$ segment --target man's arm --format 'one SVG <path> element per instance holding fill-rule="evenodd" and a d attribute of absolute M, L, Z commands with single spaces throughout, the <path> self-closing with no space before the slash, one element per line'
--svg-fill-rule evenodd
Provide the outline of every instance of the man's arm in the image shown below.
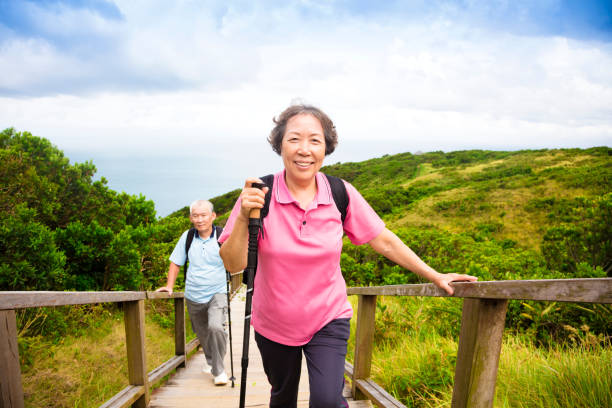
<path fill-rule="evenodd" d="M 167 292 L 171 295 L 173 292 L 173 288 L 177 277 L 179 272 L 180 272 L 180 267 L 174 263 L 170 262 L 166 286 L 158 288 L 155 292 Z"/>

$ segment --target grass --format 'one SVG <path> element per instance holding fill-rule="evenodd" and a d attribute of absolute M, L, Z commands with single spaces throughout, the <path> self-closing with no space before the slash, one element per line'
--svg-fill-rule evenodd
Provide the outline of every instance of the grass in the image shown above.
<path fill-rule="evenodd" d="M 452 299 L 379 297 L 376 322 L 375 343 L 371 376 L 375 381 L 408 407 L 450 407 L 457 348 L 457 313 L 459 304 L 445 305 Z M 550 347 L 536 347 L 526 335 L 506 333 L 503 341 L 498 374 L 494 407 L 505 407 L 538 408 L 542 407 L 565 408 L 575 407 L 606 408 L 612 406 L 612 348 L 610 342 L 586 333 L 571 345 L 557 345 Z M 355 319 L 352 319 L 348 356 L 349 362 L 353 359 Z M 350 297 L 351 302 L 356 310 L 357 297 Z M 443 327 L 445 321 L 451 326 L 450 330 Z"/>
<path fill-rule="evenodd" d="M 538 176 L 543 170 L 570 164 L 574 167 L 587 160 L 589 156 L 572 157 L 572 161 L 559 161 L 564 155 L 561 153 L 552 155 L 548 154 L 535 157 L 539 160 L 528 161 L 531 157 L 515 156 L 505 159 L 465 166 L 455 172 L 457 177 L 469 177 L 503 163 L 507 166 L 530 164 L 535 170 L 533 185 L 523 177 L 511 179 L 503 184 L 490 187 L 490 180 L 478 181 L 463 180 L 457 187 L 448 189 L 429 195 L 401 211 L 395 211 L 400 215 L 387 220 L 391 228 L 436 226 L 434 227 L 451 232 L 471 231 L 480 223 L 501 222 L 504 227 L 491 236 L 498 239 L 511 239 L 519 243 L 524 247 L 539 248 L 544 232 L 544 226 L 549 224 L 545 213 L 529 211 L 525 208 L 530 200 L 545 197 L 568 198 L 589 195 L 589 191 L 581 187 L 569 188 L 558 181 Z M 448 178 L 448 174 L 444 175 L 448 168 L 433 168 L 422 164 L 415 178 L 407 181 L 404 185 L 408 186 L 416 184 L 432 185 Z"/>
<path fill-rule="evenodd" d="M 537 348 L 515 336 L 509 336 L 504 343 L 500 359 L 499 377 L 495 407 L 538 407 L 557 408 L 570 407 L 581 408 L 612 407 L 612 349 L 610 343 L 580 344 L 575 347 L 556 346 L 543 349 Z"/>
<path fill-rule="evenodd" d="M 29 361 L 28 365 L 22 363 L 22 381 L 26 407 L 97 407 L 128 385 L 124 322 L 122 311 L 107 312 L 98 315 L 98 324 L 84 330 L 82 334 L 77 336 L 67 336 L 58 342 L 47 340 L 40 337 L 19 340 L 29 342 L 27 349 L 28 356 L 20 356 Z M 166 318 L 160 316 L 160 310 L 171 306 L 171 302 L 159 301 L 148 302 L 145 324 L 145 335 L 147 370 L 149 372 L 174 355 L 174 336 L 173 321 L 169 324 Z M 188 341 L 194 337 L 187 318 Z"/>

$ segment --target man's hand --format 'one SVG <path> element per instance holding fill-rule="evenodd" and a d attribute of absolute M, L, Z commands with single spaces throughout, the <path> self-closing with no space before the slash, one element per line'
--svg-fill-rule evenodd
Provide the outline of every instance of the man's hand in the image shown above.
<path fill-rule="evenodd" d="M 173 288 L 171 287 L 166 286 L 158 288 L 155 292 L 168 292 L 169 295 L 172 295 L 173 291 Z"/>

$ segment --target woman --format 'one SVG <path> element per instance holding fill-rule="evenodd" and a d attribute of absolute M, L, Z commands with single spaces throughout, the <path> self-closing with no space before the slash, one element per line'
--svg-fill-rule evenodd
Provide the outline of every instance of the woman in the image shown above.
<path fill-rule="evenodd" d="M 348 407 L 342 395 L 344 366 L 352 309 L 347 299 L 345 282 L 340 271 L 340 256 L 344 232 L 354 244 L 367 243 L 376 251 L 405 268 L 429 280 L 449 293 L 454 293 L 449 283 L 455 281 L 476 281 L 474 276 L 455 274 L 440 274 L 426 264 L 386 227 L 383 222 L 351 184 L 345 182 L 349 203 L 344 224 L 334 203 L 327 178 L 319 172 L 325 156 L 333 152 L 338 141 L 335 127 L 327 115 L 317 108 L 305 105 L 295 105 L 288 108 L 274 121 L 276 125 L 268 138 L 273 149 L 282 157 L 284 169 L 275 175 L 268 214 L 264 223 L 264 233 L 260 235 L 258 267 L 254 285 L 252 323 L 267 377 L 272 387 L 270 407 L 296 407 L 302 355 L 306 356 L 309 375 L 311 407 Z M 232 211 L 220 240 L 223 244 L 220 254 L 228 271 L 237 272 L 247 267 L 248 217 L 251 209 L 263 207 L 267 186 L 262 190 L 250 187 L 260 179 L 248 178 L 240 197 Z"/>

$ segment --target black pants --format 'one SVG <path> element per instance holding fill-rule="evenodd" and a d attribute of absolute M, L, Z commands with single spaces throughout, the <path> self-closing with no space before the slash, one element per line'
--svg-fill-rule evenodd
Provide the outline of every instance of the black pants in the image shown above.
<path fill-rule="evenodd" d="M 303 352 L 306 357 L 309 377 L 310 393 L 310 408 L 346 408 L 348 404 L 342 394 L 344 383 L 344 366 L 350 329 L 350 319 L 336 319 L 319 330 L 307 344 L 300 346 L 288 346 L 274 342 L 255 332 L 255 338 L 262 357 L 265 372 L 272 387 L 270 402 L 270 408 L 295 408 L 297 404 L 298 389 L 300 377 Z"/>

